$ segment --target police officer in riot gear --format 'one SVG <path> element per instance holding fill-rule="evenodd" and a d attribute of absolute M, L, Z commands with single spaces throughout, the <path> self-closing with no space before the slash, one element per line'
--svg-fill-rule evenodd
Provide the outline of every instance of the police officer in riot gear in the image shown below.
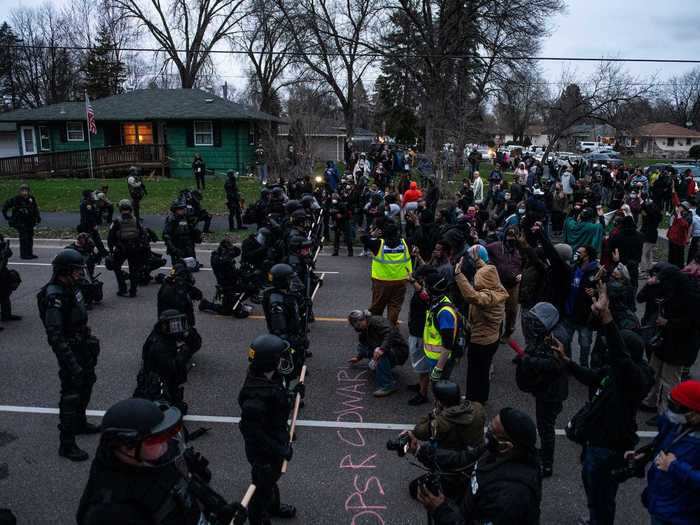
<path fill-rule="evenodd" d="M 37 297 L 40 315 L 45 327 L 49 343 L 58 360 L 61 386 L 61 397 L 59 403 L 60 455 L 74 461 L 85 461 L 89 455 L 76 445 L 75 435 L 98 433 L 100 428 L 87 422 L 85 412 L 91 396 L 93 386 L 96 380 L 95 369 L 100 348 L 98 339 L 91 335 L 85 303 L 77 284 L 82 274 L 84 261 L 82 257 L 76 250 L 64 249 L 52 260 L 53 275 L 49 283 L 42 288 Z"/>
<path fill-rule="evenodd" d="M 80 205 L 80 223 L 77 229 L 79 233 L 88 233 L 96 246 L 101 256 L 105 257 L 108 253 L 104 246 L 98 227 L 101 221 L 100 212 L 97 206 L 94 193 L 90 190 L 84 190 Z"/>
<path fill-rule="evenodd" d="M 207 460 L 191 448 L 185 448 L 182 414 L 176 407 L 161 406 L 149 400 L 133 398 L 116 403 L 105 414 L 102 422 L 103 430 L 87 483 L 79 504 L 76 519 L 78 525 L 200 525 L 204 523 L 214 525 L 240 525 L 245 522 L 246 512 L 239 504 L 229 504 L 209 486 L 211 475 Z"/>
<path fill-rule="evenodd" d="M 193 301 L 200 301 L 203 296 L 201 291 L 195 285 L 195 280 L 191 272 L 196 263 L 195 259 L 188 258 L 174 264 L 170 274 L 163 281 L 159 290 L 157 300 L 158 318 L 167 310 L 174 310 L 186 316 L 188 329 L 185 338 L 187 345 L 188 359 L 201 348 L 202 342 L 201 337 L 195 327 L 195 318 Z"/>
<path fill-rule="evenodd" d="M 146 188 L 141 176 L 141 169 L 135 166 L 131 166 L 128 171 L 127 181 L 129 194 L 131 199 L 134 215 L 138 221 L 140 219 L 140 203 L 141 201 L 147 193 Z"/>
<path fill-rule="evenodd" d="M 352 208 L 349 203 L 347 194 L 340 195 L 334 192 L 331 200 L 330 215 L 335 233 L 334 240 L 334 249 L 332 255 L 337 257 L 339 254 L 340 240 L 341 234 L 344 239 L 345 244 L 347 248 L 347 256 L 353 257 L 352 232 L 353 223 L 352 214 Z"/>
<path fill-rule="evenodd" d="M 120 218 L 114 220 L 110 228 L 108 236 L 108 244 L 113 260 L 113 268 L 118 284 L 118 290 L 117 295 L 123 297 L 127 296 L 126 280 L 121 267 L 124 261 L 128 261 L 129 273 L 129 288 L 128 297 L 136 297 L 139 279 L 144 261 L 143 239 L 144 233 L 139 221 L 132 214 L 132 204 L 126 199 L 119 201 Z"/>
<path fill-rule="evenodd" d="M 210 225 L 213 217 L 202 206 L 203 194 L 198 190 L 181 190 L 179 196 L 179 200 L 184 201 L 187 207 L 187 217 L 193 227 L 197 226 L 199 222 L 203 222 L 203 233 L 210 233 Z"/>
<path fill-rule="evenodd" d="M 16 321 L 21 320 L 21 316 L 12 314 L 12 307 L 10 299 L 12 292 L 16 290 L 21 282 L 21 278 L 16 270 L 12 270 L 8 268 L 8 262 L 12 255 L 9 241 L 5 240 L 4 236 L 0 233 L 0 320 L 4 321 Z M 0 331 L 4 328 L 0 327 Z"/>
<path fill-rule="evenodd" d="M 264 291 L 262 303 L 269 333 L 280 337 L 289 343 L 294 367 L 291 376 L 298 377 L 306 357 L 312 355 L 307 351 L 309 344 L 307 333 L 307 310 L 305 306 L 305 297 L 299 292 L 292 291 L 293 281 L 297 277 L 290 265 L 281 263 L 274 265 L 270 270 L 271 282 L 272 286 Z"/>
<path fill-rule="evenodd" d="M 96 251 L 96 247 L 89 234 L 85 232 L 79 234 L 74 242 L 66 246 L 66 249 L 72 249 L 78 252 L 83 257 L 84 265 L 84 269 L 78 285 L 82 293 L 88 309 L 91 309 L 93 304 L 101 302 L 103 298 L 103 284 L 95 274 L 95 266 L 100 263 L 101 258 L 100 254 Z"/>
<path fill-rule="evenodd" d="M 187 405 L 184 400 L 184 389 L 181 385 L 187 381 L 188 363 L 191 355 L 186 342 L 189 328 L 186 315 L 176 310 L 164 310 L 159 316 L 158 320 L 143 346 L 142 355 L 143 363 L 137 378 L 137 387 L 133 396 L 158 401 L 165 401 L 172 406 L 176 406 L 184 416 L 187 412 Z"/>
<path fill-rule="evenodd" d="M 251 344 L 249 351 L 249 370 L 238 399 L 241 410 L 240 430 L 244 438 L 246 455 L 252 467 L 252 482 L 257 488 L 249 507 L 249 524 L 254 525 L 271 525 L 270 517 L 293 518 L 296 514 L 296 509 L 290 505 L 281 504 L 279 490 L 277 483 L 281 474 L 281 468 L 284 460 L 291 460 L 293 452 L 289 439 L 287 424 L 292 406 L 292 400 L 298 391 L 303 398 L 305 385 L 299 384 L 293 392 L 287 389 L 283 376 L 279 373 L 280 359 L 289 346 L 287 342 L 274 335 L 263 335 L 255 338 Z"/>
<path fill-rule="evenodd" d="M 178 200 L 171 205 L 171 213 L 167 216 L 163 232 L 163 240 L 165 244 L 173 266 L 184 258 L 189 257 L 195 258 L 195 242 L 201 242 L 201 233 L 188 221 L 187 214 L 187 206 L 185 202 Z"/>
<path fill-rule="evenodd" d="M 241 198 L 237 183 L 236 172 L 230 169 L 227 173 L 227 179 L 224 185 L 227 207 L 229 211 L 228 218 L 229 231 L 234 231 L 234 224 L 237 224 L 236 229 L 243 230 L 248 229 L 243 224 L 241 216 Z"/>
<path fill-rule="evenodd" d="M 234 315 L 240 318 L 248 317 L 248 312 L 239 300 L 247 288 L 248 283 L 242 282 L 241 272 L 236 263 L 236 259 L 241 253 L 241 249 L 234 245 L 230 238 L 225 238 L 220 243 L 217 249 L 211 253 L 211 266 L 217 282 L 217 292 L 216 297 L 212 302 L 202 299 L 199 306 L 200 311 L 210 311 L 227 316 Z M 221 298 L 221 304 L 217 303 L 217 298 Z"/>
<path fill-rule="evenodd" d="M 35 198 L 30 192 L 28 184 L 22 184 L 19 188 L 18 194 L 5 202 L 2 208 L 2 213 L 9 226 L 17 229 L 20 246 L 20 259 L 34 259 L 39 257 L 33 254 L 33 245 L 34 227 L 41 222 L 38 206 Z M 11 214 L 7 213 L 11 210 Z"/>

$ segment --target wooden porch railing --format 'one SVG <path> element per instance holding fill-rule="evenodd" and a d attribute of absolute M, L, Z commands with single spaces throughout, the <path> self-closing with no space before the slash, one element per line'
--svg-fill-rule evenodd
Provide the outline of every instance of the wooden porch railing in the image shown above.
<path fill-rule="evenodd" d="M 72 151 L 45 153 L 33 155 L 0 158 L 0 177 L 13 178 L 74 177 L 89 177 L 89 150 L 77 150 Z M 166 154 L 165 145 L 123 145 L 92 149 L 94 171 L 97 177 L 99 170 L 127 167 L 131 165 L 137 165 L 143 167 L 166 167 L 168 163 Z"/>

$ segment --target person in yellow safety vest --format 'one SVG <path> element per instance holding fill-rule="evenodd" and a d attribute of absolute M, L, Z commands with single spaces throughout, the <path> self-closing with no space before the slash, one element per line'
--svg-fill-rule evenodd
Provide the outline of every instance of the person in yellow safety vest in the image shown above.
<path fill-rule="evenodd" d="M 430 306 L 426 313 L 426 320 L 423 335 L 424 352 L 430 367 L 429 381 L 436 381 L 449 378 L 453 362 L 450 358 L 459 338 L 460 320 L 455 307 L 448 295 L 446 295 L 449 284 L 449 280 L 441 273 L 437 271 L 428 275 L 425 280 L 426 288 L 430 298 Z M 419 379 L 419 383 L 428 382 L 428 374 L 423 374 Z"/>
<path fill-rule="evenodd" d="M 371 251 L 373 255 L 371 271 L 372 283 L 372 302 L 369 309 L 372 314 L 382 316 L 386 307 L 387 311 L 387 317 L 394 326 L 398 326 L 398 318 L 405 298 L 407 280 L 412 272 L 412 264 L 409 249 L 405 240 L 400 237 L 398 228 L 392 220 L 386 220 L 380 230 L 370 230 L 370 236 L 364 235 L 361 239 L 366 249 Z"/>

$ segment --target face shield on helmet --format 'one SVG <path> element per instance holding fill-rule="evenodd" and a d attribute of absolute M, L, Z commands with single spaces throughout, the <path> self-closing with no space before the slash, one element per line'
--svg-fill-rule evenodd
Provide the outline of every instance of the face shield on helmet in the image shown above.
<path fill-rule="evenodd" d="M 179 336 L 184 334 L 189 330 L 189 326 L 187 316 L 181 313 L 173 312 L 173 315 L 164 316 L 164 318 L 160 320 L 161 328 L 164 334 L 172 336 Z"/>

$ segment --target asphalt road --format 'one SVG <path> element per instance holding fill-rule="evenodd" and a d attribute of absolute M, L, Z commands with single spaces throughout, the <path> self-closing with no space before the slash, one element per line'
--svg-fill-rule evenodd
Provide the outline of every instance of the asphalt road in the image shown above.
<path fill-rule="evenodd" d="M 297 505 L 298 517 L 289 523 L 322 524 L 419 524 L 427 522 L 422 507 L 408 497 L 407 484 L 421 471 L 385 449 L 386 441 L 431 408 L 407 406 L 411 393 L 404 390 L 386 399 L 373 399 L 374 382 L 370 372 L 362 368 L 348 368 L 347 361 L 354 353 L 355 334 L 343 319 L 351 308 L 368 307 L 370 296 L 369 259 L 363 258 L 332 257 L 321 253 L 317 270 L 328 273 L 315 301 L 316 322 L 312 330 L 306 405 L 302 412 L 294 458 L 280 485 L 284 500 Z M 72 523 L 88 475 L 90 462 L 75 464 L 58 457 L 57 404 L 59 387 L 56 361 L 48 346 L 36 307 L 35 293 L 50 278 L 50 260 L 62 244 L 36 240 L 38 259 L 28 263 L 15 258 L 11 263 L 21 274 L 24 282 L 13 297 L 14 312 L 25 317 L 21 322 L 5 323 L 0 338 L 0 463 L 8 463 L 9 477 L 0 480 L 0 507 L 11 507 L 22 524 Z M 211 462 L 214 486 L 228 499 L 240 498 L 249 482 L 249 471 L 235 417 L 239 415 L 237 395 L 245 374 L 247 344 L 266 329 L 261 317 L 240 320 L 199 313 L 196 324 L 205 342 L 185 390 L 191 416 L 214 430 L 194 444 Z M 90 326 L 103 343 L 90 410 L 101 411 L 133 393 L 142 344 L 156 319 L 156 285 L 145 287 L 135 299 L 117 298 L 115 279 L 104 270 L 105 301 L 90 312 Z M 584 493 L 580 479 L 579 448 L 558 435 L 554 477 L 543 482 L 542 524 L 570 524 L 586 514 Z M 495 375 L 487 409 L 491 415 L 504 406 L 517 406 L 534 416 L 534 400 L 516 389 L 511 349 L 502 345 L 495 357 Z M 644 483 L 634 479 L 621 487 L 618 497 L 618 524 L 649 523 L 639 498 Z M 586 399 L 585 390 L 572 379 L 570 396 L 556 426 L 560 430 Z M 211 271 L 201 271 L 195 278 L 207 297 L 213 295 L 214 281 Z M 396 371 L 402 386 L 415 382 L 409 363 Z M 93 455 L 98 437 L 79 437 L 79 444 Z M 453 375 L 464 387 L 465 373 L 463 364 Z M 200 255 L 206 265 L 210 256 L 204 253 Z"/>

